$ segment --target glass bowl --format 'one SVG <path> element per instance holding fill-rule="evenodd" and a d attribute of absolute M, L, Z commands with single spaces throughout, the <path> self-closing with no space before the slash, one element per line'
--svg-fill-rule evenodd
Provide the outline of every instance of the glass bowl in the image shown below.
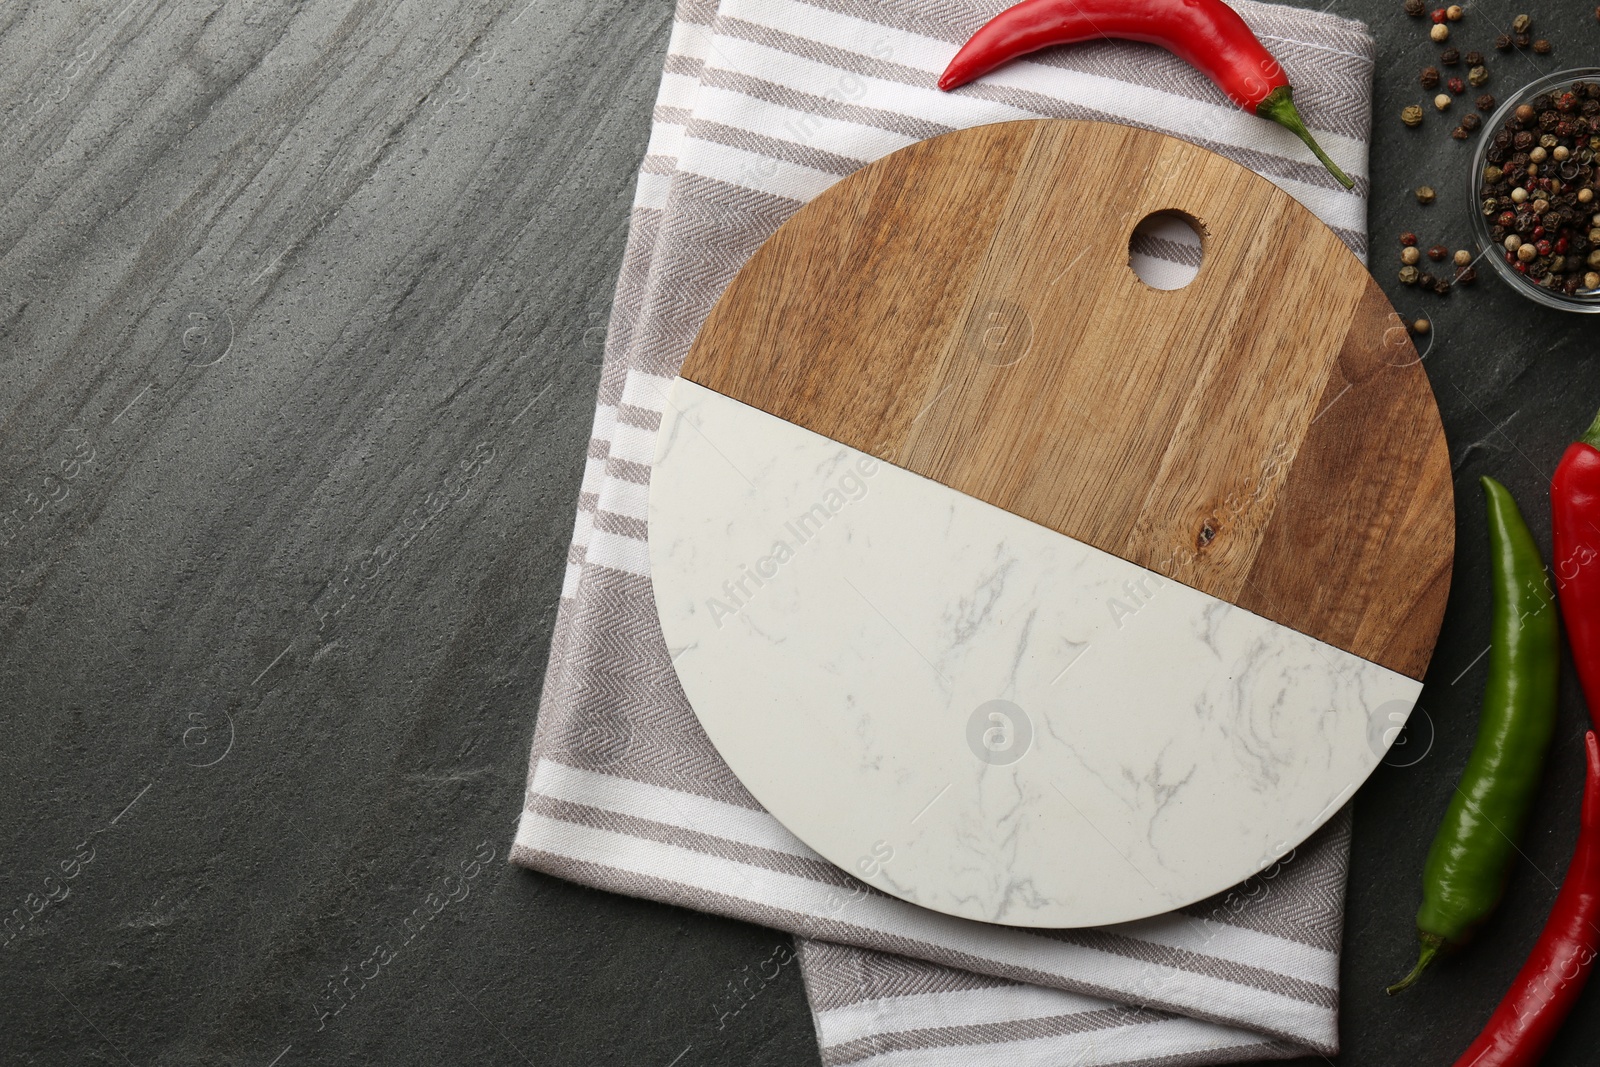
<path fill-rule="evenodd" d="M 1504 281 L 1522 295 L 1545 306 L 1578 312 L 1600 313 L 1600 290 L 1580 290 L 1575 296 L 1540 286 L 1506 262 L 1504 247 L 1492 239 L 1489 231 L 1493 221 L 1482 209 L 1481 179 L 1495 134 L 1502 129 L 1516 108 L 1538 96 L 1565 87 L 1576 81 L 1600 81 L 1600 67 L 1570 69 L 1550 74 L 1526 85 L 1507 98 L 1484 124 L 1468 177 L 1468 202 L 1472 211 L 1474 235 L 1477 243 L 1480 260 L 1487 261 Z M 1584 207 L 1592 213 L 1600 213 L 1600 197 Z M 1596 164 L 1600 166 L 1600 152 Z"/>

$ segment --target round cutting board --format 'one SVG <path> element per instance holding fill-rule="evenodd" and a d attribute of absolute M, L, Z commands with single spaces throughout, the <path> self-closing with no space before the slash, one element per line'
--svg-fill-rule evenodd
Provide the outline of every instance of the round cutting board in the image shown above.
<path fill-rule="evenodd" d="M 648 502 L 652 577 L 664 634 L 685 694 L 716 748 L 753 795 L 807 846 L 882 891 L 947 914 L 1018 926 L 1071 927 L 1128 921 L 1192 904 L 1269 866 L 1338 811 L 1381 758 L 1414 704 L 1444 610 L 1453 551 L 1453 500 L 1447 450 L 1429 384 L 1402 322 L 1341 240 L 1285 192 L 1228 160 L 1179 140 L 1116 125 L 1045 120 L 988 125 L 918 143 L 857 171 L 797 213 L 749 260 L 707 320 L 667 397 Z M 1158 292 L 1128 267 L 1132 231 L 1156 212 L 1181 212 L 1202 234 L 1203 263 L 1186 288 Z"/>

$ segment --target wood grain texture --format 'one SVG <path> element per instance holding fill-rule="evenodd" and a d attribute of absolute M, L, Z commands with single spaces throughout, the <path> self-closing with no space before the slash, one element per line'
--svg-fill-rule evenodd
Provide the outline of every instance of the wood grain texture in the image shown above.
<path fill-rule="evenodd" d="M 1040 120 L 983 126 L 916 144 L 855 173 L 796 215 L 754 256 L 709 317 L 682 370 L 684 377 L 1418 679 L 1424 674 L 1443 613 L 1453 552 L 1453 502 L 1448 454 L 1430 387 L 1405 329 L 1360 262 L 1294 198 L 1230 161 L 1173 138 L 1108 124 Z M 1149 288 L 1127 266 L 1129 236 L 1147 214 L 1176 210 L 1198 222 L 1205 260 L 1191 285 L 1166 293 Z"/>

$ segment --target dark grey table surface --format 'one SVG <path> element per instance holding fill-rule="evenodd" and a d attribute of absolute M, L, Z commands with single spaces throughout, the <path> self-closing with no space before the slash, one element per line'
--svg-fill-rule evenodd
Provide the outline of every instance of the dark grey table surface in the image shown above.
<path fill-rule="evenodd" d="M 585 452 L 605 323 L 672 11 L 667 1 L 10 0 L 0 5 L 0 792 L 0 898 L 10 919 L 0 949 L 0 1062 L 48 1064 L 559 1063 L 816 1064 L 817 1049 L 795 967 L 719 1027 L 730 994 L 785 938 L 756 927 L 580 888 L 506 864 Z M 1436 324 L 1427 360 L 1456 469 L 1460 534 L 1453 597 L 1414 731 L 1358 796 L 1345 951 L 1341 1064 L 1449 1064 L 1487 1015 L 1541 924 L 1575 837 L 1584 710 L 1568 677 L 1557 746 L 1506 902 L 1473 951 L 1400 1000 L 1380 990 L 1409 964 L 1422 855 L 1473 737 L 1489 626 L 1479 474 L 1505 480 L 1548 545 L 1545 486 L 1563 448 L 1600 405 L 1593 320 L 1537 310 L 1491 279 L 1442 301 L 1394 283 L 1396 233 L 1465 244 L 1464 147 L 1436 119 L 1413 133 L 1396 118 L 1435 48 L 1393 0 L 1333 0 L 1332 10 L 1370 22 L 1379 39 L 1372 221 L 1377 272 L 1404 314 L 1428 313 Z M 1600 34 L 1587 1 L 1534 8 L 1557 55 L 1496 59 L 1497 87 L 1600 57 Z M 1600 989 L 1592 989 L 1548 1062 L 1589 1063 L 1600 1032 Z M 1474 5 L 1456 40 L 1482 48 L 1516 9 L 1495 0 Z M 360 994 L 335 1016 L 319 1008 L 345 982 Z M 1442 189 L 1439 204 L 1419 209 L 1409 191 L 1425 181 Z"/>

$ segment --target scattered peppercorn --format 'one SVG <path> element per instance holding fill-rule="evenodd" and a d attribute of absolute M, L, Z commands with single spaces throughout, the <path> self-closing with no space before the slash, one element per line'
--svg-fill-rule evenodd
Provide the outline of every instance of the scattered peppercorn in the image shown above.
<path fill-rule="evenodd" d="M 1401 255 L 1401 260 L 1404 265 L 1411 266 L 1415 265 L 1420 261 L 1421 253 L 1415 246 L 1407 246 L 1402 248 Z"/>
<path fill-rule="evenodd" d="M 1480 65 L 1476 65 L 1469 68 L 1467 79 L 1468 83 L 1474 87 L 1480 87 L 1486 84 L 1490 79 L 1490 75 L 1487 67 Z"/>
<path fill-rule="evenodd" d="M 1461 118 L 1461 126 L 1468 131 L 1474 131 L 1480 127 L 1482 121 L 1479 115 L 1469 112 Z"/>
<path fill-rule="evenodd" d="M 1463 57 L 1464 62 L 1470 67 L 1482 65 L 1485 62 L 1482 53 L 1475 51 L 1468 51 Z"/>
<path fill-rule="evenodd" d="M 1400 239 L 1401 246 L 1409 247 L 1416 246 L 1418 239 L 1414 232 L 1407 231 L 1401 234 Z"/>
<path fill-rule="evenodd" d="M 1431 89 L 1435 88 L 1440 84 L 1441 78 L 1440 71 L 1436 68 L 1431 66 L 1423 69 L 1419 77 L 1419 82 L 1424 89 Z"/>
<path fill-rule="evenodd" d="M 1455 252 L 1453 257 L 1453 261 L 1457 267 L 1469 266 L 1472 261 L 1473 257 L 1469 251 L 1463 249 Z"/>
<path fill-rule="evenodd" d="M 1435 262 L 1442 261 L 1449 253 L 1448 249 L 1441 245 L 1435 245 L 1427 250 L 1427 257 Z"/>
<path fill-rule="evenodd" d="M 1437 197 L 1432 187 L 1428 186 L 1422 186 L 1417 188 L 1415 194 L 1419 204 L 1426 205 L 1433 203 Z"/>
<path fill-rule="evenodd" d="M 1500 34 L 1495 39 L 1494 46 L 1497 51 L 1504 52 L 1510 50 L 1513 44 L 1513 40 L 1511 36 L 1507 34 Z"/>
<path fill-rule="evenodd" d="M 1417 105 L 1409 105 L 1402 110 L 1401 119 L 1404 124 L 1409 127 L 1417 127 L 1422 123 L 1424 116 L 1423 109 Z"/>
<path fill-rule="evenodd" d="M 1521 49 L 1525 49 L 1531 46 L 1532 39 L 1530 34 L 1524 33 L 1518 33 L 1513 36 L 1513 41 L 1517 48 Z"/>
<path fill-rule="evenodd" d="M 1456 66 L 1460 61 L 1461 57 L 1457 48 L 1448 48 L 1441 52 L 1439 58 L 1441 63 L 1446 66 Z"/>
<path fill-rule="evenodd" d="M 1431 21 L 1436 24 L 1444 23 L 1447 19 L 1447 12 L 1445 8 L 1439 8 L 1432 11 L 1430 14 Z"/>
<path fill-rule="evenodd" d="M 1404 5 L 1404 9 L 1406 14 L 1412 17 L 1420 17 L 1426 13 L 1426 5 L 1425 0 L 1405 0 Z"/>
<path fill-rule="evenodd" d="M 1514 19 L 1512 25 L 1513 32 L 1517 34 L 1524 34 L 1530 31 L 1532 22 L 1530 16 L 1526 14 L 1519 14 Z"/>
<path fill-rule="evenodd" d="M 1449 39 L 1450 33 L 1448 26 L 1441 23 L 1433 26 L 1430 32 L 1431 39 L 1436 42 L 1443 42 Z"/>
<path fill-rule="evenodd" d="M 1454 22 L 1461 21 L 1465 13 L 1463 8 L 1459 5 L 1450 5 L 1446 10 L 1446 16 L 1448 20 Z"/>
<path fill-rule="evenodd" d="M 1532 41 L 1532 48 L 1535 53 L 1541 55 L 1548 55 L 1552 50 L 1551 43 L 1546 39 L 1541 38 Z"/>
<path fill-rule="evenodd" d="M 1463 141 L 1469 137 L 1469 132 L 1463 125 L 1459 125 L 1451 131 L 1451 137 L 1456 140 Z"/>
<path fill-rule="evenodd" d="M 1481 95 L 1477 98 L 1476 105 L 1479 110 L 1487 113 L 1493 111 L 1497 104 L 1495 97 L 1491 94 L 1486 93 Z"/>
<path fill-rule="evenodd" d="M 1451 93 L 1458 95 L 1464 92 L 1466 87 L 1462 79 L 1458 77 L 1453 77 L 1448 79 L 1447 86 Z"/>
<path fill-rule="evenodd" d="M 1431 325 L 1428 319 L 1424 318 L 1419 318 L 1411 324 L 1411 329 L 1414 334 L 1421 335 L 1426 335 L 1431 330 Z"/>
<path fill-rule="evenodd" d="M 1420 275 L 1418 268 L 1412 265 L 1406 265 L 1401 268 L 1398 273 L 1398 280 L 1403 284 L 1408 285 L 1414 285 L 1418 282 Z"/>
<path fill-rule="evenodd" d="M 1434 97 L 1433 103 L 1437 110 L 1444 111 L 1450 107 L 1452 99 L 1451 96 L 1445 93 L 1440 93 Z"/>

